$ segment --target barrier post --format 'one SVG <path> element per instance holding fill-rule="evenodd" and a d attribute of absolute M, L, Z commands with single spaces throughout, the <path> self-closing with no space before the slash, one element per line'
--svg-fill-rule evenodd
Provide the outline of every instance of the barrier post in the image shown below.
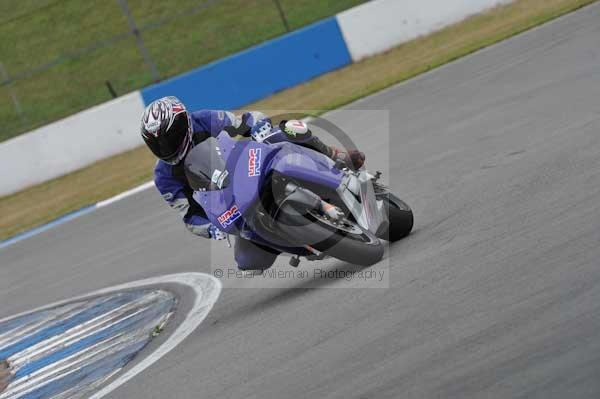
<path fill-rule="evenodd" d="M 287 32 L 289 32 L 291 31 L 287 18 L 280 2 L 280 0 L 274 0 L 275 3 L 281 18 L 283 24 Z"/>
<path fill-rule="evenodd" d="M 9 93 L 14 106 L 17 113 L 22 122 L 26 122 L 26 117 L 22 109 L 21 105 L 19 101 L 16 93 L 11 86 L 10 78 L 2 62 L 0 62 L 0 74 L 5 83 L 8 88 Z"/>
<path fill-rule="evenodd" d="M 152 74 L 153 78 L 156 83 L 160 81 L 160 75 L 157 68 L 145 46 L 141 33 L 138 28 L 129 9 L 128 5 L 127 0 L 117 0 L 123 12 L 127 18 L 129 26 L 131 31 L 135 37 L 138 48 L 143 58 L 145 63 Z"/>

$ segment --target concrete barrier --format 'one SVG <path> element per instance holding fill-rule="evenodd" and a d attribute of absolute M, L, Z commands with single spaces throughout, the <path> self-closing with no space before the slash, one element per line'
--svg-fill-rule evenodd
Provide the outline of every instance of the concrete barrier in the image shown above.
<path fill-rule="evenodd" d="M 377 0 L 366 3 L 343 12 L 337 15 L 338 22 L 351 55 L 353 62 L 385 51 L 402 43 L 423 35 L 427 34 L 464 19 L 468 16 L 503 3 L 508 3 L 514 0 Z"/>
<path fill-rule="evenodd" d="M 139 92 L 134 92 L 106 103 L 102 104 L 33 131 L 16 137 L 0 144 L 0 160 L 3 172 L 0 188 L 0 195 L 10 194 L 29 186 L 49 180 L 82 168 L 97 161 L 134 148 L 142 144 L 139 132 L 139 118 L 145 105 Z"/>
<path fill-rule="evenodd" d="M 191 109 L 205 108 L 218 109 L 233 109 L 238 108 L 282 90 L 299 84 L 325 73 L 349 64 L 351 60 L 336 19 L 332 17 L 281 37 L 267 42 L 169 80 L 149 87 L 142 90 L 142 95 L 146 103 L 166 95 L 176 95 Z"/>

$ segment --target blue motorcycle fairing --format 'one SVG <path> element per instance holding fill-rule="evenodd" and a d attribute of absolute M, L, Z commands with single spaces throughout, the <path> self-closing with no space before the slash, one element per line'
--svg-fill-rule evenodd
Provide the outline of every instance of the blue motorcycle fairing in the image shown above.
<path fill-rule="evenodd" d="M 307 181 L 328 187 L 334 190 L 338 188 L 342 181 L 343 176 L 342 172 L 335 168 L 333 162 L 327 157 L 313 150 L 287 142 L 283 142 L 272 144 L 264 144 L 253 141 L 243 140 L 234 140 L 225 132 L 218 134 L 218 138 L 220 155 L 225 161 L 226 168 L 229 174 L 229 185 L 222 190 L 208 191 L 196 191 L 193 195 L 195 200 L 202 206 L 211 222 L 221 230 L 229 234 L 238 235 L 243 225 L 244 214 L 255 211 L 255 205 L 260 199 L 261 189 L 272 172 L 276 171 L 287 176 Z"/>
<path fill-rule="evenodd" d="M 198 191 L 193 194 L 195 200 L 202 206 L 211 222 L 221 230 L 229 234 L 238 235 L 240 229 L 243 224 L 243 216 L 259 199 L 262 185 L 268 176 L 270 160 L 279 149 L 252 141 L 244 141 L 232 140 L 226 132 L 218 137 L 221 155 L 225 160 L 226 168 L 229 174 L 229 185 L 222 190 L 208 191 Z"/>
<path fill-rule="evenodd" d="M 281 148 L 272 161 L 271 169 L 291 178 L 295 178 L 324 186 L 329 188 L 335 191 L 340 185 L 344 174 L 334 166 L 334 162 L 326 156 L 311 149 L 287 142 L 283 142 L 270 145 Z"/>

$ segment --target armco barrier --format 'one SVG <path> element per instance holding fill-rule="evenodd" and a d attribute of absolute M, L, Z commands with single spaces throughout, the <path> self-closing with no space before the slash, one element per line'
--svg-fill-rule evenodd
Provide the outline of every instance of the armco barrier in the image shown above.
<path fill-rule="evenodd" d="M 354 61 L 386 51 L 399 44 L 440 29 L 446 26 L 464 19 L 468 16 L 503 3 L 508 3 L 514 0 L 377 0 L 366 3 L 343 12 L 337 15 L 338 22 L 349 50 Z"/>
<path fill-rule="evenodd" d="M 106 103 L 99 105 L 28 133 L 14 138 L 0 144 L 0 161 L 3 170 L 0 188 L 0 195 L 6 195 L 27 187 L 65 174 L 82 168 L 94 162 L 139 146 L 142 142 L 139 132 L 139 118 L 144 108 L 143 102 L 139 92 L 134 92 Z"/>
<path fill-rule="evenodd" d="M 299 84 L 322 74 L 349 64 L 351 60 L 336 19 L 332 17 L 287 35 L 262 44 L 177 77 L 142 90 L 142 95 L 146 104 L 165 95 L 176 95 L 190 108 L 234 109 L 243 106 L 279 91 Z"/>

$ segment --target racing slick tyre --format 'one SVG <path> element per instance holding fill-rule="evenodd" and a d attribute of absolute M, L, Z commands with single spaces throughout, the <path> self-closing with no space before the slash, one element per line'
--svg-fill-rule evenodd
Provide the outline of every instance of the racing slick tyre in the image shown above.
<path fill-rule="evenodd" d="M 317 211 L 311 210 L 299 211 L 290 205 L 285 205 L 280 211 L 278 217 L 278 230 L 291 245 L 304 247 L 309 246 L 327 255 L 349 263 L 365 266 L 373 265 L 382 259 L 384 252 L 383 244 L 377 237 L 370 232 L 363 229 L 355 223 L 347 219 L 335 223 Z"/>
<path fill-rule="evenodd" d="M 383 200 L 385 209 L 388 213 L 389 222 L 390 222 L 388 229 L 379 234 L 378 233 L 378 238 L 384 239 L 393 242 L 397 241 L 409 235 L 413 227 L 414 221 L 413 213 L 410 207 L 403 201 L 391 193 L 377 195 L 377 200 Z"/>

